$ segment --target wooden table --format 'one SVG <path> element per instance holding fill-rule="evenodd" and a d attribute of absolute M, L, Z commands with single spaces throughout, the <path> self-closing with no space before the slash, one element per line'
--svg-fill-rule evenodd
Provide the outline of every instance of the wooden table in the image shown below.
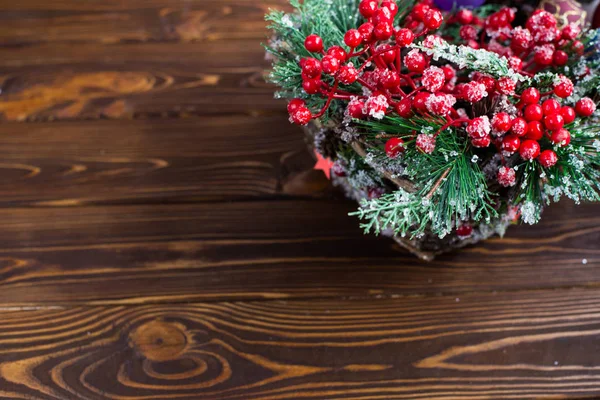
<path fill-rule="evenodd" d="M 0 186 L 0 395 L 1 399 L 221 399 L 234 400 L 333 399 L 479 399 L 582 398 L 600 394 L 600 206 L 552 205 L 539 226 L 513 226 L 504 240 L 495 239 L 427 264 L 409 255 L 391 241 L 361 234 L 356 220 L 345 215 L 357 206 L 336 194 L 305 149 L 301 133 L 287 122 L 283 102 L 272 99 L 273 88 L 263 82 L 265 29 L 262 17 L 269 7 L 286 7 L 282 0 L 19 0 L 0 4 L 0 114 Z"/>

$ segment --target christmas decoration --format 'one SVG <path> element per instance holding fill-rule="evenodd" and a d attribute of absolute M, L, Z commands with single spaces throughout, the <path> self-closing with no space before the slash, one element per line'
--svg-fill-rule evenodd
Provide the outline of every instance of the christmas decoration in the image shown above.
<path fill-rule="evenodd" d="M 312 147 L 318 153 L 319 165 L 331 169 L 331 180 L 361 205 L 352 215 L 359 218 L 365 231 L 388 235 L 425 260 L 436 254 L 503 233 L 509 224 L 521 221 L 530 225 L 539 222 L 544 206 L 565 196 L 575 201 L 600 201 L 600 114 L 597 110 L 600 84 L 600 34 L 559 20 L 545 10 L 535 10 L 520 27 L 516 23 L 516 9 L 494 5 L 479 6 L 475 3 L 449 2 L 450 7 L 427 0 L 416 3 L 387 0 L 292 0 L 293 13 L 273 11 L 266 17 L 275 35 L 266 47 L 274 63 L 269 79 L 281 88 L 277 96 L 289 99 L 290 122 L 304 126 Z M 476 8 L 459 8 L 468 4 Z"/>

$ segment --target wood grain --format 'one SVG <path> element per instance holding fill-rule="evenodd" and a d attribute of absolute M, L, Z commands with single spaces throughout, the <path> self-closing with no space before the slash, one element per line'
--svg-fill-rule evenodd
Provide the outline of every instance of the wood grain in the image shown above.
<path fill-rule="evenodd" d="M 408 298 L 365 302 L 348 300 L 155 305 L 128 307 L 84 307 L 49 310 L 5 312 L 0 322 L 0 394 L 9 398 L 64 399 L 200 399 L 214 400 L 354 399 L 358 400 L 393 399 L 521 399 L 580 398 L 600 395 L 600 382 L 596 355 L 600 348 L 600 296 L 596 290 L 551 291 Z"/>
<path fill-rule="evenodd" d="M 161 117 L 173 117 L 191 114 L 230 114 L 234 113 L 253 114 L 275 111 L 285 113 L 284 103 L 273 98 L 274 88 L 264 82 L 263 75 L 268 64 L 259 40 L 252 39 L 227 42 L 188 43 L 153 43 L 108 45 L 96 44 L 51 44 L 21 47 L 0 47 L 0 115 L 6 120 L 35 120 L 109 118 L 127 118 L 144 116 Z"/>
<path fill-rule="evenodd" d="M 18 45 L 48 42 L 97 42 L 104 43 L 154 41 L 207 41 L 248 39 L 263 40 L 265 33 L 264 15 L 270 8 L 289 9 L 288 1 L 280 0 L 253 1 L 245 0 L 230 0 L 226 2 L 213 0 L 157 0 L 99 1 L 95 0 L 81 1 L 74 0 L 52 1 L 27 0 L 18 2 L 3 2 L 0 6 L 0 45 Z"/>
<path fill-rule="evenodd" d="M 173 120 L 142 120 L 83 122 L 58 122 L 47 124 L 0 123 L 0 152 L 4 155 L 0 165 L 0 206 L 21 205 L 61 206 L 95 204 L 153 203 L 228 200 L 271 197 L 284 194 L 305 194 L 320 195 L 328 190 L 328 182 L 320 171 L 311 172 L 313 161 L 305 146 L 301 130 L 290 124 L 285 116 L 264 116 L 260 117 L 228 116 L 230 117 L 189 118 Z M 294 191 L 293 184 L 305 187 L 305 192 Z"/>
<path fill-rule="evenodd" d="M 0 305 L 98 304 L 131 304 L 153 302 L 274 298 L 355 296 L 439 293 L 581 287 L 597 287 L 600 283 L 600 213 L 597 205 L 573 206 L 567 203 L 549 209 L 541 225 L 512 227 L 506 239 L 495 239 L 460 252 L 442 256 L 432 264 L 423 263 L 402 250 L 390 240 L 363 235 L 354 219 L 345 215 L 356 206 L 351 202 L 289 200 L 252 202 L 57 208 L 15 208 L 0 210 Z"/>

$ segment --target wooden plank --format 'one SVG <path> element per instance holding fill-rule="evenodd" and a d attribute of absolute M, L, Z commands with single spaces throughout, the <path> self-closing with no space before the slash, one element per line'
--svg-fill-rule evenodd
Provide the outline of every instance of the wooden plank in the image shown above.
<path fill-rule="evenodd" d="M 3 2 L 0 6 L 0 45 L 18 45 L 47 42 L 99 42 L 104 43 L 177 40 L 188 41 L 205 41 L 247 39 L 252 38 L 260 41 L 265 35 L 264 15 L 270 8 L 281 9 L 290 9 L 286 0 L 267 0 L 258 2 L 246 0 L 171 0 L 85 1 L 70 0 L 49 2 L 37 0 L 26 0 L 18 2 Z"/>
<path fill-rule="evenodd" d="M 5 312 L 0 322 L 0 394 L 7 398 L 66 399 L 138 399 L 161 398 L 221 400 L 350 399 L 360 400 L 427 399 L 527 399 L 600 397 L 600 381 L 596 356 L 600 349 L 600 294 L 594 290 L 562 290 L 492 294 L 472 294 L 456 297 L 407 298 L 391 300 L 352 301 L 348 300 L 153 305 L 128 307 L 101 307 Z"/>
<path fill-rule="evenodd" d="M 124 118 L 144 116 L 176 116 L 190 114 L 217 114 L 236 113 L 255 114 L 267 111 L 285 112 L 285 102 L 273 98 L 274 88 L 263 81 L 264 69 L 269 66 L 259 39 L 224 42 L 190 43 L 154 43 L 109 45 L 95 44 L 53 44 L 36 46 L 0 48 L 0 116 L 6 120 L 39 120 L 85 118 Z"/>
<path fill-rule="evenodd" d="M 345 215 L 356 207 L 350 202 L 289 200 L 289 201 L 120 206 L 98 207 L 0 209 L 0 305 L 88 304 L 130 304 L 134 303 L 269 298 L 321 297 L 440 293 L 573 287 L 597 287 L 600 283 L 600 214 L 598 205 L 573 206 L 567 203 L 549 208 L 540 225 L 511 227 L 505 240 L 495 239 L 460 252 L 441 256 L 435 263 L 427 264 L 406 253 L 388 239 L 362 235 L 356 220 Z"/>
<path fill-rule="evenodd" d="M 289 123 L 285 115 L 255 117 L 222 117 L 190 118 L 170 120 L 78 121 L 35 124 L 9 123 L 0 124 L 0 152 L 4 155 L 0 167 L 0 206 L 23 205 L 69 205 L 226 200 L 275 196 L 283 193 L 319 195 L 330 189 L 322 172 L 312 170 L 313 160 L 305 146 L 302 131 Z M 287 187 L 295 182 L 299 188 L 295 191 Z"/>

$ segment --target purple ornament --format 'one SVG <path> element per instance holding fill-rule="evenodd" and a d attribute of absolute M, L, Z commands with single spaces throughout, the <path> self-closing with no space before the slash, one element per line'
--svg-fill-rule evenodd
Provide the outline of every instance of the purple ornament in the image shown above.
<path fill-rule="evenodd" d="M 435 5 L 442 10 L 447 11 L 457 8 L 472 8 L 479 7 L 485 3 L 485 0 L 434 0 Z"/>

